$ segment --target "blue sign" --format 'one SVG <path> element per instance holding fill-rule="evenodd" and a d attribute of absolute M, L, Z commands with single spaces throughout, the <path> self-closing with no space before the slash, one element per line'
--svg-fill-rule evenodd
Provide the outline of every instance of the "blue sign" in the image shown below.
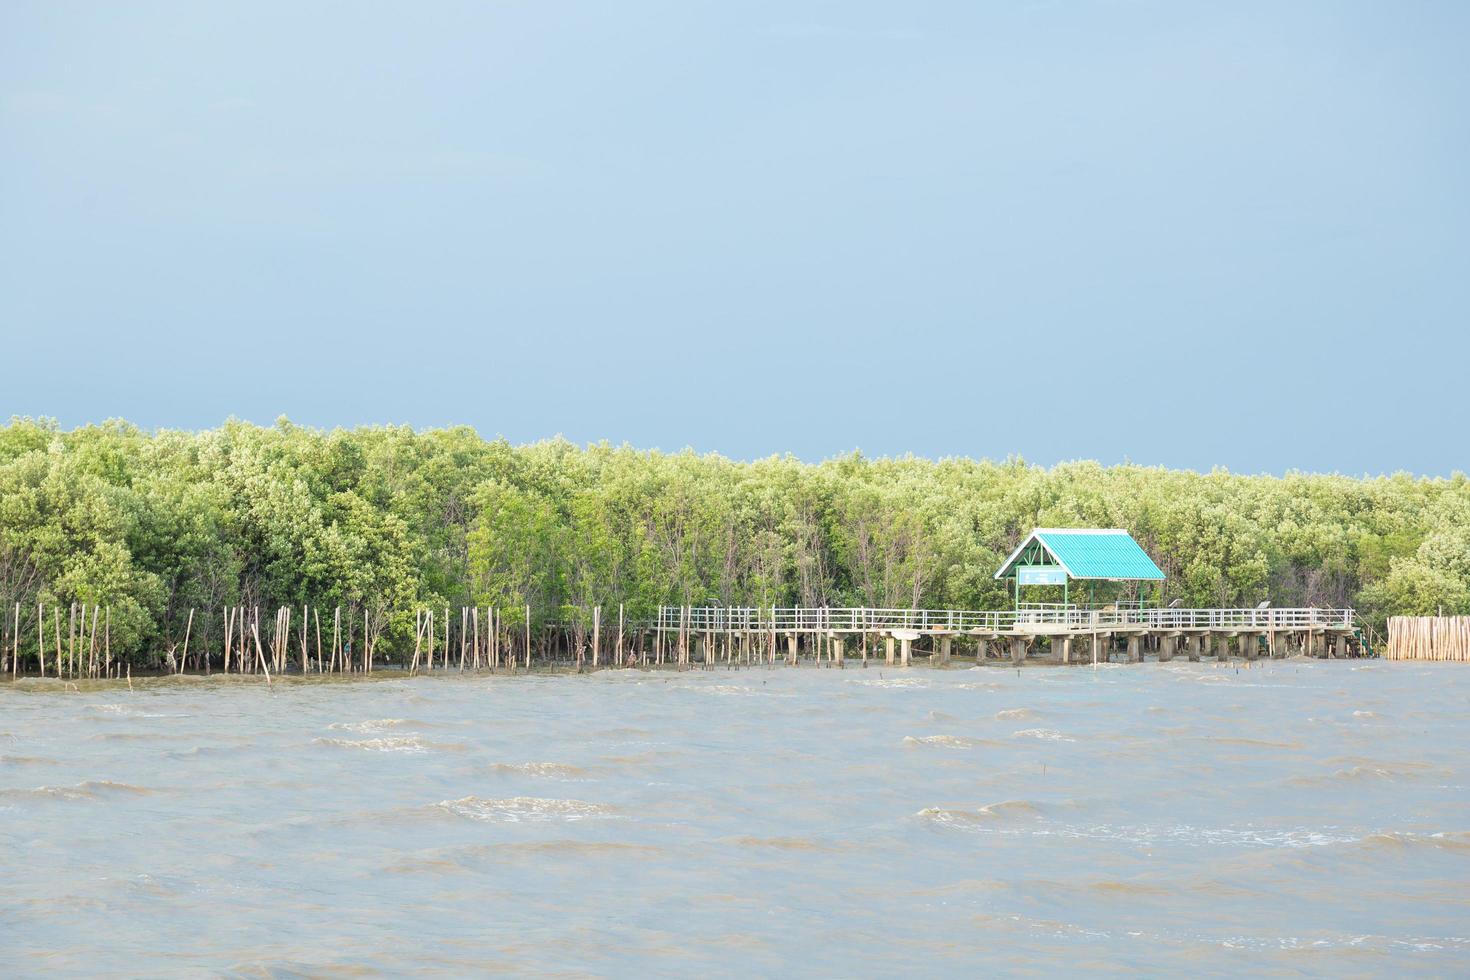
<path fill-rule="evenodd" d="M 1018 585 L 1066 585 L 1067 578 L 1065 570 L 1057 566 L 1017 566 Z"/>

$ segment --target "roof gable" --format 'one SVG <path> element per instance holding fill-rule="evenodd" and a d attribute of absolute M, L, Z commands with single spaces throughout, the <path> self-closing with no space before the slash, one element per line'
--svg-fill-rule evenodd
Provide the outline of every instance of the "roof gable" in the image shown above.
<path fill-rule="evenodd" d="M 1074 579 L 1139 580 L 1164 580 L 1163 573 L 1125 529 L 1078 529 L 1036 528 L 1022 542 L 996 573 L 997 580 L 1006 575 L 1033 539 Z"/>

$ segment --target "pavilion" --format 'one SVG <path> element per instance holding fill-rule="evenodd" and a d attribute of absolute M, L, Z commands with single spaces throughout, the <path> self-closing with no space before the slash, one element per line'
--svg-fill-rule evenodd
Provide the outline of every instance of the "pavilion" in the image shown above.
<path fill-rule="evenodd" d="M 1166 576 L 1125 529 L 1035 528 L 1018 546 L 995 573 L 995 579 L 1011 579 L 1018 609 L 1023 586 L 1062 586 L 1064 607 L 1069 601 L 1071 582 L 1087 582 L 1090 602 L 1096 582 L 1129 583 L 1163 582 Z"/>

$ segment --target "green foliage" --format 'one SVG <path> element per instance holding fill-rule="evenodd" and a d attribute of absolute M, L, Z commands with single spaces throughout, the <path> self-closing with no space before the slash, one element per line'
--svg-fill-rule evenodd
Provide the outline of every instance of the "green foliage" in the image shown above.
<path fill-rule="evenodd" d="M 856 454 L 813 465 L 780 456 L 741 464 L 716 455 L 670 454 L 554 440 L 520 447 L 482 439 L 468 428 L 416 432 L 403 426 L 321 432 L 282 421 L 267 429 L 234 421 L 207 432 L 143 432 L 121 421 L 64 432 L 51 420 L 15 419 L 0 429 L 0 603 L 22 605 L 22 639 L 34 636 L 35 604 L 110 606 L 113 651 L 146 660 L 179 643 L 191 608 L 206 631 L 225 604 L 338 606 L 389 648 L 412 647 L 415 606 L 498 605 L 507 626 L 560 619 L 581 627 L 591 605 L 624 606 L 630 619 L 647 618 L 659 604 L 1005 607 L 1011 599 L 991 573 L 1031 526 L 1120 526 L 1131 530 L 1169 576 L 1163 597 L 1193 605 L 1355 605 L 1376 620 L 1393 613 L 1470 612 L 1470 484 L 1465 480 L 1323 476 L 1254 477 L 1077 462 L 1046 469 L 1020 461 L 866 459 Z"/>

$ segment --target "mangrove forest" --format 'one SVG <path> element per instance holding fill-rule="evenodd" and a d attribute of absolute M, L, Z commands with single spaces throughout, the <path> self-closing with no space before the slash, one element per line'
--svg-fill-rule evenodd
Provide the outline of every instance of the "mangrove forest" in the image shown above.
<path fill-rule="evenodd" d="M 120 420 L 65 430 L 53 421 L 16 418 L 0 429 L 0 601 L 5 649 L 25 660 L 74 642 L 104 608 L 108 657 L 141 670 L 170 666 L 181 643 L 215 656 L 242 610 L 264 610 L 289 631 L 281 609 L 333 610 L 383 662 L 406 663 L 425 638 L 427 609 L 457 621 L 464 607 L 494 609 L 495 628 L 515 637 L 552 623 L 585 627 L 598 609 L 620 609 L 630 623 L 649 620 L 660 605 L 1004 609 L 1014 600 L 993 572 L 1033 526 L 1127 528 L 1168 576 L 1155 600 L 1193 606 L 1353 607 L 1370 624 L 1395 614 L 1470 613 L 1470 485 L 1464 477 L 1252 475 L 1078 462 L 1042 467 L 1020 460 L 867 458 L 858 453 L 815 463 L 779 456 L 751 461 L 554 439 L 521 446 L 483 438 L 468 427 L 422 430 L 391 426 L 323 431 L 280 420 L 271 428 L 233 421 L 209 431 L 144 430 Z"/>

